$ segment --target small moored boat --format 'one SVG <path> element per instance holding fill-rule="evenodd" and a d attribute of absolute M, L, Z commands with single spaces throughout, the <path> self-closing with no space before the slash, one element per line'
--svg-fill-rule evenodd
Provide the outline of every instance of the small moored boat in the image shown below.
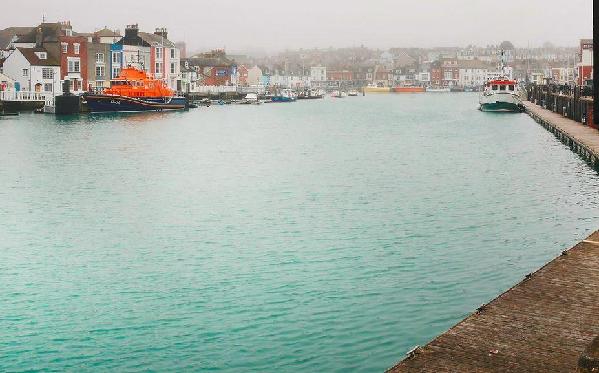
<path fill-rule="evenodd" d="M 397 86 L 392 88 L 392 92 L 397 93 L 418 93 L 425 92 L 425 88 L 424 87 L 412 86 Z"/>
<path fill-rule="evenodd" d="M 426 92 L 437 93 L 442 93 L 451 92 L 450 88 L 446 87 L 427 87 L 426 90 Z"/>
<path fill-rule="evenodd" d="M 481 111 L 492 112 L 520 112 L 524 111 L 524 107 L 517 82 L 509 77 L 505 72 L 504 55 L 503 50 L 501 53 L 501 76 L 486 82 L 479 97 L 479 108 Z"/>
<path fill-rule="evenodd" d="M 524 108 L 518 89 L 518 86 L 516 81 L 503 77 L 502 77 L 488 81 L 485 85 L 484 89 L 479 98 L 480 110 L 483 111 L 506 112 L 522 112 Z"/>
<path fill-rule="evenodd" d="M 345 91 L 337 90 L 332 92 L 331 96 L 337 98 L 344 98 L 348 96 L 348 95 Z"/>
<path fill-rule="evenodd" d="M 279 103 L 292 102 L 296 101 L 297 97 L 293 90 L 289 89 L 283 89 L 278 93 L 272 96 L 271 101 L 275 103 Z"/>
<path fill-rule="evenodd" d="M 390 88 L 385 86 L 379 85 L 369 85 L 363 88 L 363 90 L 364 92 L 369 93 L 388 93 L 390 92 Z"/>
<path fill-rule="evenodd" d="M 257 105 L 261 104 L 256 93 L 249 93 L 247 94 L 246 94 L 245 98 L 240 101 L 239 104 L 248 104 Z"/>

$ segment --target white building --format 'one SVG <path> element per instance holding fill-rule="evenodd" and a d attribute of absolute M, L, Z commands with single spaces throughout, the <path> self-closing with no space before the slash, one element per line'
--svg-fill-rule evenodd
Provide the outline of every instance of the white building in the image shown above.
<path fill-rule="evenodd" d="M 60 73 L 60 62 L 51 58 L 45 49 L 41 48 L 17 48 L 5 60 L 3 66 L 3 73 L 14 81 L 15 90 L 38 92 L 43 92 L 57 94 L 61 94 Z"/>
<path fill-rule="evenodd" d="M 457 84 L 460 86 L 467 87 L 481 86 L 487 82 L 487 80 L 496 78 L 502 75 L 501 71 L 493 64 L 478 59 L 473 60 L 463 60 L 459 62 L 458 80 Z M 512 67 L 504 67 L 505 73 L 511 80 L 513 71 Z"/>
<path fill-rule="evenodd" d="M 261 69 L 257 66 L 255 66 L 247 70 L 247 84 L 250 86 L 254 86 L 262 84 L 262 79 L 263 73 Z"/>
<path fill-rule="evenodd" d="M 315 67 L 311 67 L 310 72 L 310 77 L 312 81 L 321 82 L 326 81 L 327 79 L 327 68 L 323 66 L 319 66 Z"/>
<path fill-rule="evenodd" d="M 284 88 L 302 88 L 311 86 L 311 78 L 308 76 L 301 77 L 303 76 L 287 75 L 274 75 L 270 77 L 270 86 L 276 86 Z"/>
<path fill-rule="evenodd" d="M 181 72 L 181 80 L 182 84 L 181 91 L 184 92 L 196 92 L 199 85 L 199 75 L 196 69 L 195 69 L 190 65 L 188 60 L 186 60 L 181 62 L 180 70 Z"/>
<path fill-rule="evenodd" d="M 424 85 L 429 85 L 431 80 L 430 73 L 431 72 L 421 72 L 415 75 L 415 77 L 416 81 L 419 82 Z"/>
<path fill-rule="evenodd" d="M 545 83 L 545 74 L 542 72 L 532 72 L 530 75 L 530 82 L 539 85 L 541 85 Z"/>

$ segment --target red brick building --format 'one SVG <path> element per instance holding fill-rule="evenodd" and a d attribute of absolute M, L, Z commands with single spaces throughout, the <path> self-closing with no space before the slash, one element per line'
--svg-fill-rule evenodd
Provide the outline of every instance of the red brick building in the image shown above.
<path fill-rule="evenodd" d="M 237 70 L 238 78 L 238 84 L 242 86 L 247 86 L 248 84 L 248 70 L 246 66 L 244 65 L 240 65 Z"/>
<path fill-rule="evenodd" d="M 443 77 L 443 70 L 441 67 L 440 63 L 437 61 L 431 65 L 430 74 L 430 80 L 432 85 L 435 86 L 440 86 L 442 85 Z"/>
<path fill-rule="evenodd" d="M 352 71 L 346 70 L 341 70 L 333 71 L 327 70 L 327 80 L 332 81 L 352 81 L 354 78 L 354 74 Z"/>
<path fill-rule="evenodd" d="M 583 85 L 586 80 L 593 79 L 593 39 L 581 39 L 580 42 L 580 47 L 579 51 L 580 57 L 578 67 L 578 76 L 577 85 Z"/>
<path fill-rule="evenodd" d="M 14 47 L 33 48 L 44 48 L 52 58 L 60 61 L 60 76 L 61 82 L 67 80 L 71 81 L 71 87 L 72 91 L 79 92 L 86 90 L 88 86 L 87 65 L 87 38 L 83 36 L 74 36 L 71 24 L 68 20 L 67 22 L 51 23 L 43 23 L 36 27 L 30 32 L 19 37 L 14 43 Z"/>
<path fill-rule="evenodd" d="M 459 71 L 458 60 L 454 58 L 446 58 L 441 60 L 441 85 L 445 87 L 457 85 L 459 81 Z"/>

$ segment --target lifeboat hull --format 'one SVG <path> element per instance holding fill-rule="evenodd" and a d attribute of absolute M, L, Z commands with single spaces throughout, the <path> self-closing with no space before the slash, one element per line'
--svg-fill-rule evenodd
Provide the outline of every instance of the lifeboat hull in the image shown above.
<path fill-rule="evenodd" d="M 377 87 L 367 86 L 363 88 L 363 91 L 367 93 L 388 93 L 390 92 L 390 88 L 388 87 Z"/>
<path fill-rule="evenodd" d="M 135 112 L 158 111 L 162 111 L 183 110 L 187 108 L 187 101 L 185 97 L 159 98 L 144 98 L 142 99 L 122 96 L 108 95 L 86 95 L 85 100 L 91 113 L 114 112 Z"/>
<path fill-rule="evenodd" d="M 416 93 L 425 92 L 425 88 L 423 87 L 393 87 L 392 90 L 392 92 L 397 93 Z"/>

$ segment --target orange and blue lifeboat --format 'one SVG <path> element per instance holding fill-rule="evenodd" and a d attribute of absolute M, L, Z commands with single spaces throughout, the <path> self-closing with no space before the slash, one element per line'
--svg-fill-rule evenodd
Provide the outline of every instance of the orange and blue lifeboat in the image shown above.
<path fill-rule="evenodd" d="M 111 81 L 111 87 L 105 90 L 100 94 L 89 94 L 85 96 L 90 113 L 102 112 L 132 112 L 155 111 L 182 110 L 188 108 L 188 103 L 185 97 L 177 96 L 174 91 L 167 86 L 163 81 L 149 77 L 145 71 L 130 66 L 121 70 L 119 76 Z"/>

